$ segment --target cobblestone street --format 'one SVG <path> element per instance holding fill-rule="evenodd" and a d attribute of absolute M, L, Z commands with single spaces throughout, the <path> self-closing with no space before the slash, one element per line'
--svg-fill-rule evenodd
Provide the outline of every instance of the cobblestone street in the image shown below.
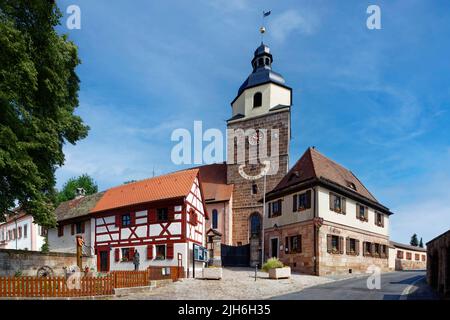
<path fill-rule="evenodd" d="M 222 280 L 184 279 L 175 283 L 143 293 L 131 294 L 121 297 L 114 297 L 114 299 L 181 299 L 204 300 L 212 300 L 235 299 L 241 300 L 266 299 L 276 296 L 293 292 L 297 292 L 308 287 L 333 281 L 329 278 L 305 275 L 293 274 L 290 279 L 276 280 L 268 279 L 268 274 L 264 272 L 258 272 L 256 282 L 254 276 L 254 270 L 247 268 L 227 268 L 223 270 L 223 276 Z"/>

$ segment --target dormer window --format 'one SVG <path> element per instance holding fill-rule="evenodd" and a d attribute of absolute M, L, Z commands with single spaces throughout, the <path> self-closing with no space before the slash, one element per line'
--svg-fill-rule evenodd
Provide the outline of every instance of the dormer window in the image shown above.
<path fill-rule="evenodd" d="M 260 107 L 262 106 L 262 93 L 260 92 L 258 92 L 254 94 L 253 99 L 253 108 Z"/>
<path fill-rule="evenodd" d="M 354 190 L 355 191 L 357 190 L 356 186 L 353 182 L 347 181 L 347 185 L 349 188 Z"/>

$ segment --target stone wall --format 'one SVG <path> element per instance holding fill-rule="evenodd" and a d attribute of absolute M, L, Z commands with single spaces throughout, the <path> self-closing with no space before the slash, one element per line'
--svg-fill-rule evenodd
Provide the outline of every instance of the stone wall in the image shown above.
<path fill-rule="evenodd" d="M 286 265 L 291 267 L 292 271 L 307 274 L 314 274 L 314 229 L 312 221 L 298 223 L 284 226 L 275 230 L 273 228 L 265 230 L 265 253 L 269 255 L 265 257 L 266 259 L 271 256 L 271 238 L 279 238 L 279 259 Z M 286 247 L 285 245 L 286 237 L 291 237 L 297 235 L 301 235 L 301 252 L 293 253 L 286 252 Z"/>
<path fill-rule="evenodd" d="M 68 253 L 43 253 L 34 251 L 18 250 L 0 249 L 0 276 L 14 276 L 18 271 L 24 276 L 36 276 L 39 269 L 44 266 L 50 267 L 53 271 L 55 276 L 60 276 L 64 275 L 64 271 L 63 267 L 70 267 L 76 265 L 76 255 Z M 88 266 L 96 271 L 96 261 L 94 257 L 89 257 L 85 256 L 83 259 L 83 267 Z"/>
<path fill-rule="evenodd" d="M 387 237 L 370 233 L 364 232 L 360 230 L 345 227 L 341 225 L 336 225 L 331 223 L 327 223 L 319 228 L 318 270 L 319 276 L 334 274 L 343 274 L 354 273 L 365 273 L 370 266 L 376 266 L 380 268 L 383 273 L 389 271 L 388 254 L 389 256 L 389 241 Z M 386 246 L 386 257 L 379 257 L 365 256 L 363 253 L 363 242 L 371 242 Z M 327 234 L 335 235 L 343 238 L 343 253 L 328 253 L 327 248 Z M 359 240 L 359 255 L 354 255 L 348 254 L 346 240 L 347 237 Z"/>
<path fill-rule="evenodd" d="M 442 295 L 450 296 L 450 231 L 445 233 L 427 243 L 427 280 L 430 285 Z"/>
<path fill-rule="evenodd" d="M 426 261 L 419 261 L 400 259 L 396 258 L 395 261 L 395 270 L 399 271 L 416 270 L 425 270 L 426 268 Z"/>
<path fill-rule="evenodd" d="M 264 183 L 263 178 L 256 180 L 248 180 L 242 177 L 239 171 L 239 164 L 230 164 L 236 160 L 228 159 L 227 182 L 235 185 L 233 193 L 233 245 L 249 243 L 249 217 L 256 212 L 262 215 L 262 204 L 258 201 L 263 197 Z M 270 129 L 279 129 L 279 161 L 277 173 L 266 177 L 266 192 L 271 191 L 279 182 L 287 172 L 290 134 L 290 110 L 288 109 L 283 111 L 271 113 L 266 115 L 235 122 L 230 122 L 227 129 L 243 129 L 244 131 L 248 129 L 268 129 L 267 134 L 267 140 L 268 148 L 270 149 Z M 258 175 L 264 166 L 258 164 L 256 165 L 246 165 L 244 172 L 252 177 Z M 227 147 L 229 156 L 232 153 L 230 148 L 234 148 L 234 154 L 237 155 L 237 147 L 233 141 L 228 141 Z M 258 191 L 257 194 L 252 194 L 252 185 L 256 183 Z M 246 160 L 249 160 L 248 144 L 247 142 L 246 156 Z M 270 150 L 266 154 L 271 155 Z"/>

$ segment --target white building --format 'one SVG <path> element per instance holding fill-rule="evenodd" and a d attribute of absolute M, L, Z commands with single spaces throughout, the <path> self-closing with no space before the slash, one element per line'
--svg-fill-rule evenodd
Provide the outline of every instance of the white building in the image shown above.
<path fill-rule="evenodd" d="M 182 266 L 190 275 L 194 264 L 197 271 L 201 271 L 204 263 L 199 261 L 193 261 L 193 251 L 200 247 L 205 248 L 205 224 L 208 217 L 205 209 L 204 194 L 199 179 L 199 169 L 192 169 L 172 173 L 108 189 L 91 211 L 91 223 L 97 257 L 97 270 L 104 272 L 112 270 L 134 270 L 133 257 L 139 252 L 140 269 L 145 269 L 152 266 L 161 267 L 171 267 Z"/>
<path fill-rule="evenodd" d="M 34 223 L 33 217 L 20 210 L 15 210 L 14 213 L 7 216 L 6 222 L 0 224 L 0 249 L 8 249 L 23 250 L 40 251 L 44 241 L 46 229 Z"/>

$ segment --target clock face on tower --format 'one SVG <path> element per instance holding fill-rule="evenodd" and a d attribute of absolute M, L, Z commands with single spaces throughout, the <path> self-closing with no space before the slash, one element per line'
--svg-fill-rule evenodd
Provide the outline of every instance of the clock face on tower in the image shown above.
<path fill-rule="evenodd" d="M 256 132 L 249 136 L 248 140 L 250 145 L 257 145 L 262 141 L 263 141 L 265 137 L 263 132 L 258 130 Z"/>

